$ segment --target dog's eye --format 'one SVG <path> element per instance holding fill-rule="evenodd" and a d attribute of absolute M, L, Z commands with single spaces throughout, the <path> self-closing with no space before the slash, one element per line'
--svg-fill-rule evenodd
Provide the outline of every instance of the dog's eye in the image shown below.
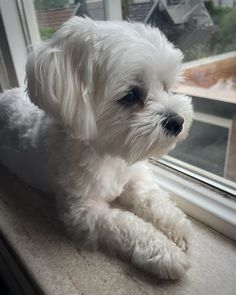
<path fill-rule="evenodd" d="M 132 106 L 136 104 L 142 104 L 143 106 L 143 102 L 142 97 L 143 97 L 142 93 L 140 89 L 136 87 L 136 88 L 131 89 L 125 96 L 118 100 L 118 101 L 121 105 L 129 107 L 130 106 Z"/>

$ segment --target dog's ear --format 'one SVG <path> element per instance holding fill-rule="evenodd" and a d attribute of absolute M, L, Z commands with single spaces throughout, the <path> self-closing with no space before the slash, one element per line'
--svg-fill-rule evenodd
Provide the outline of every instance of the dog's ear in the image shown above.
<path fill-rule="evenodd" d="M 93 76 L 95 59 L 94 52 L 94 37 L 96 26 L 95 22 L 87 18 L 73 17 L 67 22 L 54 34 L 53 38 L 36 50 L 30 57 L 26 66 L 27 82 L 27 88 L 28 94 L 31 100 L 42 109 L 55 118 L 61 121 L 73 137 L 79 138 L 83 140 L 88 140 L 94 138 L 97 132 L 93 98 L 94 86 Z"/>

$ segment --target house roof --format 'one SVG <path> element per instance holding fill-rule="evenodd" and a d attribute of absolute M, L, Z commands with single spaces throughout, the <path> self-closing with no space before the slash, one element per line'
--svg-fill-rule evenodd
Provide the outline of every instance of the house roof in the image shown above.
<path fill-rule="evenodd" d="M 151 2 L 137 3 L 129 4 L 128 9 L 129 18 L 134 21 L 143 22 L 147 16 L 153 5 L 154 4 L 153 1 L 149 1 Z"/>

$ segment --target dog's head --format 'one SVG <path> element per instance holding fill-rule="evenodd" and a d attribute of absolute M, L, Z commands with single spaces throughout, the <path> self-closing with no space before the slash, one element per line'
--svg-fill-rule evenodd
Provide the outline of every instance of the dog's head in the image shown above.
<path fill-rule="evenodd" d="M 178 141 L 186 137 L 192 121 L 192 107 L 190 98 L 172 93 L 171 89 L 181 75 L 181 69 L 182 53 L 169 42 L 158 29 L 138 23 L 118 22 L 95 22 L 87 18 L 74 17 L 64 24 L 54 35 L 52 39 L 47 42 L 32 54 L 26 66 L 29 96 L 33 102 L 63 124 L 65 128 L 72 136 L 81 140 L 88 140 L 98 152 L 119 156 L 130 162 L 139 160 L 152 156 L 161 156 L 173 148 Z"/>

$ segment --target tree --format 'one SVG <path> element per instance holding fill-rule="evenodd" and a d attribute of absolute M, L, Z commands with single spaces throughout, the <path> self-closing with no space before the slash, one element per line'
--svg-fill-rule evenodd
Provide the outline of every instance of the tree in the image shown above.
<path fill-rule="evenodd" d="M 220 23 L 227 13 L 229 13 L 232 9 L 233 8 L 227 7 L 215 6 L 213 2 L 214 1 L 207 1 L 206 0 L 205 5 L 208 11 L 211 16 L 214 23 L 214 24 L 219 25 L 220 25 Z"/>
<path fill-rule="evenodd" d="M 208 11 L 217 27 L 217 31 L 212 36 L 210 43 L 210 52 L 216 54 L 226 52 L 233 50 L 236 50 L 236 10 L 235 8 L 215 6 L 213 1 L 207 1 L 205 4 Z"/>
<path fill-rule="evenodd" d="M 236 29 L 236 9 L 232 9 L 232 10 L 224 15 L 221 19 L 219 23 L 218 30 L 212 37 L 211 42 L 211 48 L 215 50 L 217 53 L 221 53 L 229 51 L 236 50 L 236 33 L 235 35 Z"/>

